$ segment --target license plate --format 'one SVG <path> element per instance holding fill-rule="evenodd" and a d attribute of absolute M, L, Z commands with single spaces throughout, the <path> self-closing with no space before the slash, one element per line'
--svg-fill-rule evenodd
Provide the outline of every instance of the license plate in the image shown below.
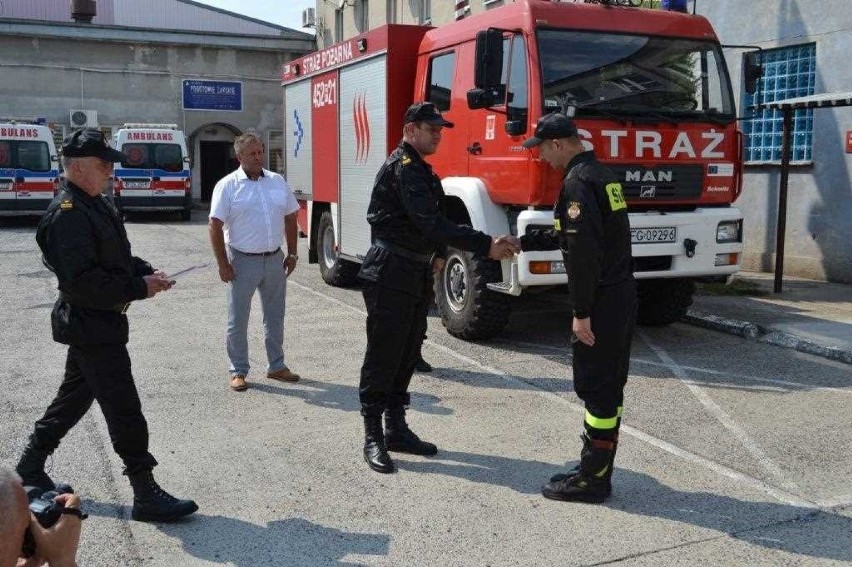
<path fill-rule="evenodd" d="M 13 186 L 13 182 L 0 182 L 0 191 L 8 191 L 12 190 Z"/>
<path fill-rule="evenodd" d="M 129 189 L 148 189 L 150 185 L 150 182 L 144 181 L 125 181 L 125 187 Z"/>
<path fill-rule="evenodd" d="M 652 227 L 654 228 L 631 229 L 631 240 L 633 244 L 654 243 L 671 243 L 676 242 L 676 227 Z"/>

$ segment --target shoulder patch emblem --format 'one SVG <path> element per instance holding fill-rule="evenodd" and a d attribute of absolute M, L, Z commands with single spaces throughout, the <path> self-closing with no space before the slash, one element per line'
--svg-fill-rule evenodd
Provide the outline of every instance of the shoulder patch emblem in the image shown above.
<path fill-rule="evenodd" d="M 401 161 L 402 165 L 406 165 L 410 164 L 412 160 L 411 159 L 408 155 L 403 154 Z"/>
<path fill-rule="evenodd" d="M 574 221 L 578 220 L 581 215 L 581 207 L 579 202 L 571 201 L 567 210 L 567 214 L 568 218 Z"/>
<path fill-rule="evenodd" d="M 62 201 L 61 200 L 60 206 L 61 210 L 68 210 L 73 209 L 73 203 L 70 199 L 66 199 Z"/>

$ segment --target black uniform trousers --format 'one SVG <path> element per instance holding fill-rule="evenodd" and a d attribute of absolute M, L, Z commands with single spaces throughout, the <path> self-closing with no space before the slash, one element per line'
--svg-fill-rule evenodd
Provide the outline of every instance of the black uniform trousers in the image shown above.
<path fill-rule="evenodd" d="M 372 282 L 366 281 L 363 288 L 363 294 L 367 311 L 367 347 L 361 371 L 359 392 L 362 416 L 380 416 L 385 409 L 404 407 L 410 404 L 408 389 L 412 377 L 415 361 L 426 330 L 429 301 L 427 294 L 417 296 Z"/>
<path fill-rule="evenodd" d="M 100 344 L 102 345 L 69 346 L 66 362 L 64 379 L 55 397 L 40 420 L 36 422 L 31 441 L 36 448 L 50 452 L 55 450 L 64 436 L 89 410 L 94 400 L 98 401 L 105 418 L 113 447 L 125 464 L 125 474 L 131 474 L 154 467 L 158 463 L 148 451 L 149 437 L 147 423 L 142 413 L 141 404 L 131 371 L 131 361 L 125 344 Z"/>
<path fill-rule="evenodd" d="M 591 347 L 572 337 L 574 388 L 579 398 L 583 400 L 587 413 L 597 418 L 617 418 L 623 402 L 623 392 L 628 378 L 631 343 L 635 324 L 637 304 L 635 281 L 631 279 L 611 286 L 599 287 L 590 313 L 592 330 L 596 343 Z M 592 437 L 605 438 L 617 433 L 617 426 L 598 429 L 589 426 L 589 417 L 587 414 L 586 425 Z"/>

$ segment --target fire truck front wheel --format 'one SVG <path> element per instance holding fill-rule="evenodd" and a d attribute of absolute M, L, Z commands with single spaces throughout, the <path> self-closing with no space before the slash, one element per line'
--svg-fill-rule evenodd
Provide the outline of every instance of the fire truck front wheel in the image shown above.
<path fill-rule="evenodd" d="M 489 338 L 501 332 L 508 322 L 511 309 L 511 297 L 489 290 L 486 284 L 501 280 L 500 263 L 449 247 L 445 267 L 435 282 L 435 295 L 442 322 L 450 334 L 465 340 L 472 340 Z"/>
<path fill-rule="evenodd" d="M 673 323 L 683 318 L 692 302 L 695 285 L 692 280 L 677 278 L 671 279 L 638 280 L 638 308 L 637 321 L 640 325 L 649 326 L 665 326 Z"/>
<path fill-rule="evenodd" d="M 336 243 L 332 217 L 330 211 L 324 211 L 321 216 L 318 227 L 316 248 L 318 252 L 319 266 L 322 279 L 329 285 L 340 287 L 351 285 L 355 282 L 359 267 L 357 263 L 350 262 L 340 258 L 338 252 L 338 248 Z"/>

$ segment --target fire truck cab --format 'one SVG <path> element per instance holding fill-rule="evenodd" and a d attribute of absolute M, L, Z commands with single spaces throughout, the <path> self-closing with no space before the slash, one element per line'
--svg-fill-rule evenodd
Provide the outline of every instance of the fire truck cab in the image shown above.
<path fill-rule="evenodd" d="M 0 216 L 8 216 L 41 215 L 57 193 L 59 177 L 58 158 L 52 131 L 47 126 L 23 121 L 0 123 Z"/>
<path fill-rule="evenodd" d="M 190 164 L 184 133 L 174 124 L 127 123 L 113 135 L 113 146 L 125 155 L 125 160 L 115 164 L 113 190 L 116 207 L 121 211 L 179 211 L 184 222 L 190 220 L 192 204 Z"/>
<path fill-rule="evenodd" d="M 628 202 L 640 299 L 639 322 L 652 325 L 666 325 L 682 317 L 691 303 L 695 278 L 723 278 L 738 271 L 742 249 L 742 214 L 733 204 L 741 190 L 741 138 L 728 74 L 719 41 L 706 18 L 661 10 L 535 0 L 520 0 L 441 27 L 386 26 L 284 65 L 285 132 L 293 133 L 286 150 L 287 179 L 307 203 L 311 253 L 327 283 L 344 285 L 356 275 L 358 263 L 370 245 L 370 230 L 365 218 L 374 175 L 401 137 L 403 111 L 413 100 L 432 100 L 456 127 L 444 130 L 441 146 L 428 160 L 442 179 L 448 217 L 492 235 L 517 234 L 553 224 L 553 207 L 560 190 L 562 175 L 521 145 L 545 112 L 571 111 L 585 145 L 619 176 Z M 445 268 L 436 282 L 436 299 L 445 327 L 455 336 L 473 339 L 495 335 L 507 324 L 513 297 L 535 287 L 563 285 L 568 281 L 560 252 L 527 252 L 501 263 L 450 248 Z"/>

